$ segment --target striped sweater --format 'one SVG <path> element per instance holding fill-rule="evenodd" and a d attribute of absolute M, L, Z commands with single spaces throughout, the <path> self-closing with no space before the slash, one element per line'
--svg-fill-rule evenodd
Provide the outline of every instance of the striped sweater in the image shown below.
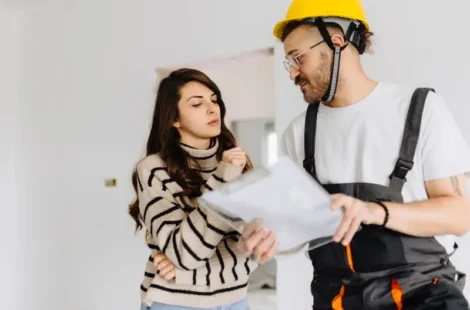
<path fill-rule="evenodd" d="M 145 276 L 141 286 L 141 298 L 143 303 L 149 306 L 154 302 L 189 307 L 209 308 L 234 303 L 246 297 L 248 276 L 257 266 L 256 262 L 252 261 L 235 247 L 239 235 L 210 211 L 197 206 L 197 201 L 183 196 L 181 187 L 169 177 L 165 163 L 157 154 L 145 158 L 138 164 L 137 169 L 139 189 L 138 190 L 139 206 L 146 229 L 146 240 L 151 252 L 145 268 Z M 242 171 L 240 167 L 218 161 L 215 155 L 218 145 L 218 142 L 208 150 L 199 150 L 183 145 L 181 145 L 191 158 L 192 168 L 200 172 L 205 181 L 203 192 L 214 189 L 240 175 Z M 176 279 L 167 281 L 158 275 L 153 264 L 153 256 L 161 251 L 172 261 L 176 268 Z"/>

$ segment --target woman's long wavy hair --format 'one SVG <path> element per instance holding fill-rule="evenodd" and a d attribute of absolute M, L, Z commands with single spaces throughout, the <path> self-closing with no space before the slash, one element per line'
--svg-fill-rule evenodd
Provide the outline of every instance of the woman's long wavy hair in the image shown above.
<path fill-rule="evenodd" d="M 217 137 L 219 144 L 216 154 L 218 160 L 221 160 L 223 152 L 232 148 L 236 147 L 236 141 L 233 135 L 226 126 L 224 120 L 226 112 L 226 108 L 219 88 L 207 75 L 200 71 L 194 69 L 185 68 L 174 71 L 161 81 L 158 89 L 150 132 L 147 143 L 146 150 L 146 156 L 158 154 L 162 160 L 166 163 L 169 176 L 181 186 L 186 197 L 196 197 L 201 195 L 201 189 L 204 183 L 203 179 L 199 173 L 193 169 L 190 169 L 190 164 L 188 160 L 188 155 L 182 148 L 180 144 L 180 135 L 177 129 L 172 124 L 179 119 L 179 114 L 178 103 L 181 97 L 181 90 L 183 86 L 190 82 L 197 82 L 203 84 L 216 94 L 221 115 L 221 134 Z M 129 205 L 128 212 L 135 222 L 137 231 L 142 228 L 142 217 L 139 208 L 139 202 L 137 194 L 138 188 L 137 171 L 135 166 L 132 176 L 132 182 L 136 196 L 135 200 Z M 252 168 L 252 164 L 248 158 L 244 173 Z"/>

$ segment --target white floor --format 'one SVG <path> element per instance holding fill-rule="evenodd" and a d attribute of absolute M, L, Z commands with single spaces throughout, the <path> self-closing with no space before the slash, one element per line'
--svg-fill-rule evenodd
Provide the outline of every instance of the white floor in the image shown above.
<path fill-rule="evenodd" d="M 249 291 L 248 295 L 250 310 L 277 310 L 277 306 L 276 289 L 259 289 L 261 290 Z"/>

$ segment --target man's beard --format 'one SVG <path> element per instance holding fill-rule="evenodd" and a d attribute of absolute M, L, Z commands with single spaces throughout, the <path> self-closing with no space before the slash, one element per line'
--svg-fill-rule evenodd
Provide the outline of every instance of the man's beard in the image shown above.
<path fill-rule="evenodd" d="M 295 80 L 295 84 L 299 86 L 306 82 L 306 86 L 302 90 L 304 96 L 304 100 L 308 103 L 315 103 L 321 100 L 326 94 L 328 90 L 330 85 L 331 69 L 331 65 L 332 59 L 325 53 L 320 54 L 320 61 L 318 66 L 314 70 L 310 76 L 306 76 L 301 73 Z"/>

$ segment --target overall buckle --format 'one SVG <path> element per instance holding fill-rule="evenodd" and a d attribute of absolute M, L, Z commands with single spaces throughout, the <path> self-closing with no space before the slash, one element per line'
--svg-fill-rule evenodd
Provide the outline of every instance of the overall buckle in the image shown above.
<path fill-rule="evenodd" d="M 403 159 L 399 158 L 391 175 L 390 174 L 390 178 L 395 177 L 401 180 L 407 181 L 406 180 L 406 176 L 409 171 L 413 168 L 414 163 Z"/>
<path fill-rule="evenodd" d="M 304 158 L 303 165 L 304 169 L 308 172 L 313 175 L 315 171 L 315 161 L 314 157 L 310 157 L 305 159 Z"/>

